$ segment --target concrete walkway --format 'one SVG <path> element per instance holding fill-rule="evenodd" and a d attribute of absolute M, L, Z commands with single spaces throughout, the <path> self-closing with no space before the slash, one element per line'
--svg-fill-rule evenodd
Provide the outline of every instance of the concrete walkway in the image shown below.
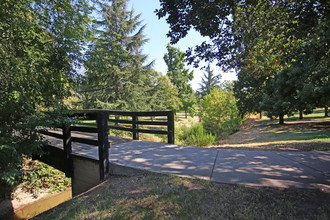
<path fill-rule="evenodd" d="M 238 184 L 242 184 L 252 186 L 265 186 L 291 188 L 289 187 L 330 189 L 330 152 L 295 152 L 261 151 L 227 150 L 175 145 L 170 145 L 162 143 L 139 141 L 132 141 L 130 142 L 111 145 L 110 152 L 110 164 L 117 165 L 137 169 L 155 172 L 195 178 L 199 178 L 221 183 Z M 78 148 L 73 146 L 73 152 L 80 155 L 93 158 L 97 158 L 98 153 L 96 148 Z"/>

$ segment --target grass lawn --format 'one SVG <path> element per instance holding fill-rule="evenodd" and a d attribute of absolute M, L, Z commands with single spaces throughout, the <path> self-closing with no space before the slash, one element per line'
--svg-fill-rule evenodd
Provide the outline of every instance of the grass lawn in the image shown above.
<path fill-rule="evenodd" d="M 204 180 L 190 179 L 158 174 L 146 174 L 132 177 L 112 177 L 108 180 L 92 190 L 58 206 L 36 217 L 35 219 L 330 219 L 330 193 L 325 191 L 304 189 L 292 189 L 260 188 L 247 187 L 235 185 L 219 184 L 209 182 Z"/>
<path fill-rule="evenodd" d="M 297 114 L 292 117 L 286 119 L 284 125 L 279 125 L 277 120 L 272 121 L 268 119 L 256 120 L 248 120 L 246 125 L 238 132 L 229 137 L 228 140 L 220 141 L 220 145 L 215 147 L 239 149 L 262 150 L 298 150 L 302 151 L 321 150 L 330 150 L 330 117 L 325 118 L 323 110 L 319 109 L 314 111 L 314 113 L 306 116 L 303 120 L 299 120 Z"/>

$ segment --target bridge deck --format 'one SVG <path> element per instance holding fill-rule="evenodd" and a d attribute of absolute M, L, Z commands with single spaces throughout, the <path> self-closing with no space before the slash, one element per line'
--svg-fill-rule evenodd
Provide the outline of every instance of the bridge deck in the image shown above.
<path fill-rule="evenodd" d="M 206 148 L 187 146 L 141 141 L 134 141 L 110 136 L 109 163 L 138 169 L 161 173 L 204 179 L 221 183 L 240 184 L 254 186 L 258 186 L 312 188 L 330 189 L 330 151 L 318 152 L 287 152 L 265 151 L 224 150 L 213 148 Z M 91 158 L 98 159 L 98 148 L 84 144 L 72 143 L 73 154 Z M 49 138 L 51 145 L 61 147 L 63 143 L 59 140 Z M 83 134 L 86 137 L 96 140 L 96 136 Z M 83 135 L 78 132 L 72 132 L 72 136 L 76 136 Z"/>

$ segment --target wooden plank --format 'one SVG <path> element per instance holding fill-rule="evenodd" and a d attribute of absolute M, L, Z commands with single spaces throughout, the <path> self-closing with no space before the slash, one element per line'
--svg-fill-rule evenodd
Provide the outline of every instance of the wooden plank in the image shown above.
<path fill-rule="evenodd" d="M 117 123 L 128 124 L 133 124 L 133 121 L 131 120 L 127 120 L 113 119 L 108 119 L 109 122 Z"/>
<path fill-rule="evenodd" d="M 96 127 L 98 125 L 95 123 L 79 123 L 79 125 L 84 125 Z"/>
<path fill-rule="evenodd" d="M 40 131 L 40 133 L 48 136 L 54 137 L 59 139 L 63 139 L 63 135 L 61 134 L 51 132 L 47 131 Z"/>
<path fill-rule="evenodd" d="M 137 121 L 136 124 L 143 125 L 154 125 L 163 126 L 167 126 L 168 124 L 167 120 L 166 122 L 152 121 Z"/>
<path fill-rule="evenodd" d="M 139 140 L 139 133 L 137 132 L 138 126 L 137 124 L 138 118 L 137 116 L 133 116 L 132 118 L 133 124 L 132 123 L 133 133 L 133 140 Z"/>
<path fill-rule="evenodd" d="M 171 112 L 169 111 L 157 111 L 155 112 L 135 112 L 135 115 L 138 116 L 166 116 Z"/>
<path fill-rule="evenodd" d="M 76 131 L 90 133 L 97 133 L 98 131 L 96 127 L 92 127 L 76 126 L 71 126 L 71 131 Z"/>
<path fill-rule="evenodd" d="M 137 132 L 144 133 L 159 134 L 168 134 L 168 131 L 157 130 L 153 130 L 141 129 L 136 129 Z"/>
<path fill-rule="evenodd" d="M 65 160 L 66 168 L 67 168 L 65 173 L 67 177 L 72 177 L 73 173 L 73 169 L 72 154 L 71 134 L 71 128 L 69 125 L 68 127 L 64 127 L 62 130 L 63 136 L 63 146 L 65 154 Z"/>
<path fill-rule="evenodd" d="M 97 146 L 98 146 L 98 142 L 99 141 L 90 139 L 75 137 L 71 137 L 71 141 L 74 142 L 76 142 L 90 145 Z"/>
<path fill-rule="evenodd" d="M 98 143 L 99 163 L 99 168 L 100 180 L 104 180 L 108 177 L 109 169 L 109 146 L 110 148 L 108 137 L 108 115 L 104 113 L 100 113 L 97 115 L 97 119 L 98 139 Z"/>
<path fill-rule="evenodd" d="M 174 117 L 174 113 L 173 111 L 167 116 L 168 126 L 168 144 L 174 144 L 175 140 L 175 136 L 174 138 L 175 133 L 173 132 L 175 132 L 174 128 L 175 130 Z"/>
<path fill-rule="evenodd" d="M 131 116 L 167 116 L 169 115 L 171 111 L 162 111 L 146 112 L 140 112 L 124 111 L 119 111 L 107 110 L 106 112 L 110 115 L 114 115 Z"/>
<path fill-rule="evenodd" d="M 107 126 L 111 129 L 120 130 L 133 132 L 133 129 L 131 128 L 122 127 L 118 126 Z"/>

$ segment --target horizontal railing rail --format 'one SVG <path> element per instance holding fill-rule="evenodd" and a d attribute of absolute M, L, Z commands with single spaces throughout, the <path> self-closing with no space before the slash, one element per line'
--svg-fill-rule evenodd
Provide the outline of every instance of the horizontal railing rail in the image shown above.
<path fill-rule="evenodd" d="M 96 120 L 95 114 L 101 112 L 107 116 L 108 120 L 108 127 L 109 129 L 125 131 L 132 132 L 132 140 L 139 140 L 139 133 L 159 134 L 163 135 L 167 135 L 167 142 L 170 144 L 174 144 L 174 113 L 171 111 L 157 111 L 147 112 L 149 111 L 141 112 L 128 111 L 112 110 L 79 110 L 71 114 L 71 117 L 83 117 L 84 120 Z M 75 131 L 88 132 L 93 132 L 95 128 L 87 127 L 88 126 L 93 126 L 97 125 L 93 123 L 83 122 L 79 126 L 75 126 L 74 129 Z M 139 120 L 139 117 L 166 117 L 155 121 Z M 166 127 L 166 130 L 161 130 L 153 128 L 139 128 L 139 125 L 158 126 Z M 127 117 L 124 119 L 119 119 L 119 117 Z M 130 126 L 123 126 L 123 124 L 128 125 Z M 109 118 L 113 116 L 116 118 Z"/>
<path fill-rule="evenodd" d="M 63 140 L 63 147 L 66 157 L 67 175 L 72 176 L 72 142 L 89 145 L 98 146 L 99 157 L 100 177 L 101 180 L 105 178 L 109 170 L 109 154 L 108 150 L 110 146 L 108 139 L 109 130 L 114 129 L 132 132 L 132 138 L 135 140 L 139 140 L 139 133 L 146 133 L 167 135 L 169 144 L 174 144 L 174 113 L 170 111 L 146 112 L 120 111 L 112 110 L 79 110 L 69 114 L 69 117 L 74 117 L 75 124 L 61 128 L 61 132 L 48 129 L 41 129 L 39 133 L 55 138 Z M 72 136 L 72 131 L 83 133 L 94 133 L 98 135 L 96 139 Z M 166 130 L 159 129 L 155 129 L 157 126 L 162 128 L 166 127 Z M 86 121 L 91 121 L 95 121 L 95 123 L 83 122 Z M 150 119 L 140 120 L 146 117 L 150 117 Z M 124 119 L 120 119 L 120 117 L 125 117 Z M 163 117 L 159 119 L 155 117 Z"/>

